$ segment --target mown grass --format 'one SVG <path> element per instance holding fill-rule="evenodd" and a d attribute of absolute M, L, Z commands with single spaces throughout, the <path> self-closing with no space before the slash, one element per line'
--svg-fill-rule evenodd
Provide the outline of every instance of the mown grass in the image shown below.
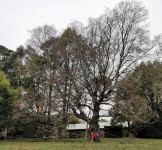
<path fill-rule="evenodd" d="M 162 150 L 162 140 L 154 139 L 134 139 L 123 138 L 119 139 L 102 139 L 102 142 L 98 143 L 94 143 L 81 141 L 77 142 L 75 139 L 74 141 L 70 140 L 67 142 L 63 141 L 59 142 L 58 141 L 42 142 L 34 142 L 10 141 L 1 141 L 0 144 L 0 150 Z"/>

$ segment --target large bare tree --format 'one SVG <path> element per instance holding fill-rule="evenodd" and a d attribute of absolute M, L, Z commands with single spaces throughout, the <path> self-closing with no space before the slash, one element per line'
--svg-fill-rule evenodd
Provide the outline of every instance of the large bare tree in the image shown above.
<path fill-rule="evenodd" d="M 125 1 L 121 2 L 112 10 L 107 11 L 97 19 L 91 18 L 88 25 L 81 30 L 76 30 L 78 35 L 76 40 L 74 42 L 75 60 L 73 63 L 73 70 L 72 74 L 73 78 L 73 89 L 72 91 L 73 103 L 71 103 L 72 109 L 75 115 L 80 118 L 88 122 L 90 129 L 98 130 L 98 123 L 101 116 L 101 109 L 104 105 L 104 108 L 111 103 L 116 87 L 117 82 L 122 78 L 124 74 L 128 71 L 141 59 L 151 50 L 156 46 L 157 40 L 151 40 L 149 36 L 149 31 L 147 27 L 147 19 L 148 15 L 147 10 L 143 7 L 141 3 L 137 2 L 131 2 Z"/>

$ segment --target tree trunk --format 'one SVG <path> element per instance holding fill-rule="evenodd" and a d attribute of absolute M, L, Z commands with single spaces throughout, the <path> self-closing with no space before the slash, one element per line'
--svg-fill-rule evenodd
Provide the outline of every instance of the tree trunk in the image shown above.
<path fill-rule="evenodd" d="M 157 111 L 159 118 L 160 121 L 162 121 L 162 112 L 158 107 Z"/>
<path fill-rule="evenodd" d="M 127 120 L 128 128 L 128 135 L 130 136 L 131 133 L 130 122 L 131 121 Z"/>
<path fill-rule="evenodd" d="M 67 85 L 68 87 L 67 82 L 69 80 L 66 79 L 64 87 L 63 101 L 63 105 L 62 120 L 62 124 L 63 126 L 62 131 L 62 135 L 60 136 L 65 137 L 66 135 L 66 128 L 68 120 L 67 116 L 68 118 L 67 112 L 68 114 L 67 110 L 68 112 L 67 105 Z"/>
<path fill-rule="evenodd" d="M 65 94 L 64 92 L 63 103 L 63 118 L 62 116 L 63 120 L 62 120 L 64 125 L 68 124 L 67 123 L 67 85 L 65 82 L 65 90 L 64 88 L 65 92 L 64 90 Z"/>
<path fill-rule="evenodd" d="M 6 125 L 5 130 L 5 140 L 7 140 L 8 127 Z"/>
<path fill-rule="evenodd" d="M 51 105 L 52 101 L 52 85 L 50 85 L 49 88 L 49 93 L 48 106 L 48 120 L 50 123 L 51 110 L 52 103 Z"/>
<path fill-rule="evenodd" d="M 86 124 L 86 129 L 85 136 L 85 140 L 88 141 L 88 121 Z"/>
<path fill-rule="evenodd" d="M 93 116 L 91 120 L 89 126 L 90 124 L 89 129 L 90 133 L 91 131 L 98 132 L 99 130 L 99 118 L 100 104 L 96 101 L 94 104 Z"/>

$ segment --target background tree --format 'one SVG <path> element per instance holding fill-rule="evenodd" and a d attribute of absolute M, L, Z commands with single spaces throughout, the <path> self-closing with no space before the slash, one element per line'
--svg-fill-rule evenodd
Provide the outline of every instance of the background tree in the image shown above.
<path fill-rule="evenodd" d="M 1 124 L 0 122 L 1 127 L 5 128 L 5 140 L 7 135 L 7 130 L 11 122 L 13 115 L 14 106 L 15 102 L 13 101 L 18 100 L 18 99 L 20 95 L 20 91 L 17 89 L 13 89 L 10 85 L 9 81 L 6 77 L 6 75 L 2 72 L 0 72 L 0 116 Z"/>
<path fill-rule="evenodd" d="M 63 132 L 61 133 L 65 135 L 66 127 L 69 123 L 71 120 L 71 115 L 72 117 L 70 110 L 70 103 L 72 102 L 72 98 L 73 99 L 71 94 L 72 90 L 72 74 L 74 57 L 74 51 L 73 51 L 75 40 L 76 34 L 75 30 L 70 29 L 72 28 L 67 28 L 60 37 L 57 44 L 57 47 L 60 54 L 61 64 L 57 71 L 58 73 L 57 79 L 55 80 L 56 82 L 56 90 L 60 99 L 60 104 L 61 102 L 60 108 L 62 116 Z"/>
<path fill-rule="evenodd" d="M 54 26 L 50 25 L 42 25 L 44 26 L 39 26 L 29 31 L 29 32 L 31 36 L 29 40 L 28 38 L 27 45 L 31 47 L 32 49 L 33 50 L 38 53 L 41 53 L 41 45 L 52 38 L 52 37 L 56 37 L 56 32 L 57 34 L 56 28 L 55 30 Z"/>
<path fill-rule="evenodd" d="M 60 37 L 56 37 L 56 35 L 51 36 L 51 32 L 44 40 L 40 39 L 39 41 L 41 41 L 37 47 L 34 47 L 30 42 L 27 51 L 27 56 L 28 58 L 26 62 L 26 70 L 25 74 L 27 81 L 31 86 L 31 87 L 26 96 L 26 100 L 28 106 L 33 108 L 33 111 L 41 112 L 45 115 L 49 115 L 48 116 L 50 124 L 50 119 L 53 114 L 61 115 L 59 117 L 63 123 L 60 126 L 60 130 L 62 127 L 65 131 L 67 123 L 70 121 L 70 117 L 68 120 L 68 111 L 70 92 L 70 84 L 71 86 L 70 79 L 70 49 L 66 48 L 69 47 L 68 42 L 70 37 L 71 31 L 67 29 Z M 38 31 L 43 33 L 39 33 L 39 35 L 44 34 L 44 29 L 40 29 L 40 27 L 33 29 L 33 32 Z M 39 37 L 35 37 L 35 34 L 32 34 L 31 40 L 37 41 Z M 48 25 L 48 31 L 54 30 Z M 33 96 L 31 98 L 31 92 Z"/>
<path fill-rule="evenodd" d="M 26 78 L 30 78 L 34 84 L 34 89 L 37 91 L 36 94 L 42 97 L 37 99 L 41 100 L 43 99 L 42 105 L 44 105 L 43 110 L 44 108 L 44 113 L 47 113 L 49 117 L 51 114 L 52 108 L 51 108 L 54 103 L 51 101 L 54 101 L 54 96 L 55 96 L 53 91 L 54 81 L 55 71 L 59 62 L 56 56 L 57 55 L 56 44 L 57 39 L 56 35 L 56 31 L 53 26 L 47 25 L 43 25 L 45 26 L 37 27 L 30 31 L 31 35 L 30 39 L 28 41 L 27 55 L 28 59 L 26 62 L 27 69 L 26 69 L 28 73 L 27 75 L 28 77 Z"/>
<path fill-rule="evenodd" d="M 116 95 L 114 100 L 113 103 L 113 107 L 109 110 L 109 114 L 112 118 L 112 125 L 117 125 L 120 123 L 126 123 L 127 121 L 129 131 L 130 133 L 132 132 L 131 129 L 132 126 L 136 126 L 140 124 L 145 124 L 150 122 L 154 116 L 154 114 L 150 109 L 147 104 L 145 98 L 140 95 L 139 88 L 136 84 L 136 82 L 130 77 L 130 73 L 127 77 L 118 82 L 117 87 Z"/>
<path fill-rule="evenodd" d="M 156 114 L 156 120 L 162 120 L 162 102 L 161 97 L 162 97 L 161 93 L 162 87 L 162 65 L 160 62 L 156 61 L 153 61 L 155 62 L 142 63 L 138 66 L 132 74 L 133 78 L 138 86 L 141 97 L 142 96 L 145 98 L 147 106 L 149 107 L 154 114 Z"/>
<path fill-rule="evenodd" d="M 21 76 L 21 71 L 23 68 L 24 67 L 23 62 L 24 57 L 25 53 L 25 50 L 23 46 L 19 46 L 16 50 L 17 51 L 13 51 L 6 48 L 2 46 L 0 48 L 0 58 L 1 56 L 0 68 L 7 76 L 10 80 L 11 86 L 12 86 L 16 87 L 21 86 L 21 81 L 22 83 Z"/>
<path fill-rule="evenodd" d="M 138 136 L 141 137 L 150 137 L 157 136 L 155 137 L 161 136 L 161 85 L 162 87 L 161 80 L 162 75 L 161 72 L 161 63 L 157 61 L 153 61 L 155 62 L 150 62 L 142 63 L 136 67 L 134 71 L 133 71 L 129 74 L 122 80 L 118 83 L 116 97 L 114 101 L 114 105 L 110 111 L 110 114 L 113 118 L 114 123 L 124 122 L 127 121 L 129 126 L 134 128 L 135 132 L 139 134 Z"/>

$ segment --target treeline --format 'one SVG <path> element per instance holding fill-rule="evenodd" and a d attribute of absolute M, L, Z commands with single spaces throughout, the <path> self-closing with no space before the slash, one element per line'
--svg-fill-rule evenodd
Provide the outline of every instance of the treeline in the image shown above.
<path fill-rule="evenodd" d="M 104 14 L 97 18 L 90 18 L 87 26 L 84 26 L 80 23 L 76 22 L 72 24 L 59 35 L 52 25 L 46 25 L 35 28 L 30 31 L 31 36 L 27 43 L 27 47 L 19 46 L 15 52 L 2 46 L 0 48 L 0 70 L 4 72 L 0 74 L 0 109 L 1 127 L 5 128 L 6 133 L 17 136 L 34 137 L 48 136 L 58 134 L 63 138 L 66 134 L 66 124 L 79 122 L 78 118 L 84 120 L 90 125 L 89 130 L 93 129 L 98 131 L 98 124 L 100 117 L 113 116 L 112 124 L 117 124 L 121 122 L 127 122 L 131 133 L 137 131 L 136 127 L 153 126 L 162 119 L 161 93 L 162 71 L 162 65 L 159 61 L 144 63 L 139 62 L 149 60 L 148 55 L 150 51 L 154 51 L 155 48 L 160 51 L 160 35 L 151 40 L 147 23 L 148 12 L 139 2 L 126 2 L 121 2 L 111 10 L 106 10 Z"/>

